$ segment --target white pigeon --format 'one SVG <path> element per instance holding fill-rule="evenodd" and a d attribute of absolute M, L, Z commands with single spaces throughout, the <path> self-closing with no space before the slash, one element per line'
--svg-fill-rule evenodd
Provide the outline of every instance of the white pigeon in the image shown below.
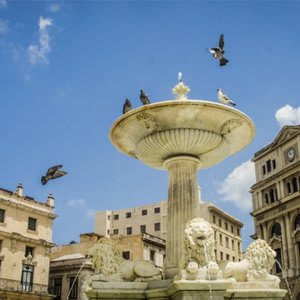
<path fill-rule="evenodd" d="M 232 104 L 230 105 L 234 106 L 237 104 L 232 100 L 227 96 L 228 95 L 223 94 L 220 88 L 216 91 L 218 91 L 218 98 L 221 103 L 226 104 Z"/>

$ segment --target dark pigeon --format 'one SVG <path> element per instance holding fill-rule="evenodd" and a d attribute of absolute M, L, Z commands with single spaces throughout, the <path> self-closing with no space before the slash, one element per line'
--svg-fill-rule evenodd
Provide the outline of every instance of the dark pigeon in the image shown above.
<path fill-rule="evenodd" d="M 224 46 L 224 36 L 222 33 L 219 38 L 219 47 L 217 48 L 210 48 L 209 51 L 215 59 L 218 59 L 220 63 L 220 66 L 224 66 L 225 65 L 229 62 L 223 55 L 225 53 Z"/>
<path fill-rule="evenodd" d="M 132 108 L 131 102 L 127 99 L 126 99 L 124 104 L 123 107 L 123 114 L 124 114 L 131 110 Z"/>
<path fill-rule="evenodd" d="M 150 104 L 150 100 L 149 99 L 142 89 L 140 91 L 140 99 L 143 105 L 145 105 Z"/>
<path fill-rule="evenodd" d="M 58 178 L 63 176 L 67 174 L 67 172 L 65 171 L 59 170 L 64 166 L 62 165 L 57 165 L 48 169 L 46 176 L 42 176 L 41 179 L 41 183 L 44 185 L 50 180 Z"/>

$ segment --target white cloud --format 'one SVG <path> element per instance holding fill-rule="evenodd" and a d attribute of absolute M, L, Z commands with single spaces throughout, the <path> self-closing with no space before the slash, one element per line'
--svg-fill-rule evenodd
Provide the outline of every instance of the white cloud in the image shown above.
<path fill-rule="evenodd" d="M 295 108 L 290 105 L 286 105 L 279 109 L 278 109 L 276 113 L 275 112 L 275 117 L 277 121 L 281 127 L 285 125 L 299 125 L 300 123 L 300 107 L 297 107 Z"/>
<path fill-rule="evenodd" d="M 0 8 L 6 8 L 7 6 L 7 1 L 5 0 L 0 0 Z"/>
<path fill-rule="evenodd" d="M 61 8 L 59 4 L 57 3 L 51 3 L 48 8 L 49 11 L 53 13 L 58 12 Z"/>
<path fill-rule="evenodd" d="M 67 206 L 70 207 L 75 207 L 73 208 L 81 207 L 85 206 L 85 200 L 81 199 L 73 199 L 75 200 L 70 200 L 67 202 Z"/>
<path fill-rule="evenodd" d="M 46 18 L 40 17 L 39 22 L 39 44 L 33 44 L 28 47 L 28 52 L 30 61 L 33 65 L 39 62 L 42 63 L 48 63 L 47 54 L 50 53 L 51 49 L 50 44 L 50 37 L 48 31 L 48 27 L 52 26 L 53 24 L 53 20 L 49 18 Z"/>
<path fill-rule="evenodd" d="M 6 21 L 2 19 L 0 19 L 0 35 L 3 34 L 7 33 L 8 29 L 8 26 L 7 21 Z"/>
<path fill-rule="evenodd" d="M 249 192 L 250 188 L 255 182 L 255 175 L 254 164 L 249 160 L 236 167 L 228 176 L 227 176 L 222 184 L 218 190 L 218 194 L 220 194 L 223 201 L 232 203 L 242 210 L 247 212 L 252 206 L 251 194 Z"/>

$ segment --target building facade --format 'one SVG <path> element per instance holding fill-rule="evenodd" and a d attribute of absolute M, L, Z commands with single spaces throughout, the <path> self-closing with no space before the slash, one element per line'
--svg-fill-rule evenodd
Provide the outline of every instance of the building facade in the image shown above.
<path fill-rule="evenodd" d="M 88 278 L 93 272 L 92 266 L 88 259 L 92 247 L 104 236 L 94 233 L 86 233 L 80 235 L 80 242 L 67 245 L 56 246 L 51 249 L 50 276 L 49 285 L 52 291 L 55 296 L 54 300 L 61 300 L 68 299 L 87 300 L 84 291 Z M 152 261 L 157 267 L 162 269 L 163 265 L 163 261 L 165 254 L 165 242 L 163 239 L 144 233 L 136 235 L 122 236 L 118 234 L 110 236 L 115 242 L 124 259 L 135 261 L 140 260 L 145 260 Z"/>
<path fill-rule="evenodd" d="M 137 235 L 135 234 L 146 233 L 166 240 L 167 236 L 167 201 L 161 201 L 149 205 L 126 209 L 110 211 L 111 210 L 99 211 L 96 214 L 94 231 L 101 235 L 108 236 L 116 234 L 124 236 Z M 211 223 L 215 232 L 216 250 L 216 256 L 217 260 L 221 260 L 240 261 L 242 253 L 241 229 L 243 225 L 239 220 L 222 211 L 214 205 L 208 202 L 200 202 L 200 214 L 199 216 Z"/>
<path fill-rule="evenodd" d="M 46 203 L 38 202 L 33 198 L 23 194 L 23 188 L 20 183 L 17 188 L 16 192 L 4 189 L 0 189 L 0 299 L 50 299 L 51 297 L 48 293 L 48 282 L 50 258 L 50 250 L 52 246 L 52 224 L 56 216 L 53 212 L 54 206 L 54 198 L 50 194 Z"/>
<path fill-rule="evenodd" d="M 277 259 L 278 263 L 273 267 L 273 272 L 282 278 L 282 287 L 287 288 L 285 277 L 287 278 L 293 299 L 300 299 L 300 284 L 299 280 L 300 270 L 300 171 L 300 125 L 296 126 L 284 126 L 273 142 L 254 154 L 253 161 L 255 165 L 256 183 L 252 186 L 251 190 L 253 202 L 253 208 L 252 215 L 254 219 L 254 238 L 261 238 L 267 241 L 277 254 Z"/>

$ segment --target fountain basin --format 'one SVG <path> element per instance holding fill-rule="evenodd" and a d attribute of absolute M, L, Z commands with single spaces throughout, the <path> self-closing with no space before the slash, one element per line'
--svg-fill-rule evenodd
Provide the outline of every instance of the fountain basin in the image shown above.
<path fill-rule="evenodd" d="M 199 162 L 198 168 L 205 168 L 216 164 L 231 155 L 242 149 L 251 142 L 255 134 L 255 128 L 253 122 L 248 116 L 236 109 L 217 103 L 201 100 L 169 100 L 150 104 L 130 111 L 116 120 L 111 129 L 110 134 L 110 139 L 113 145 L 120 151 L 129 156 L 133 157 L 154 168 L 161 169 L 166 169 L 164 162 L 168 159 L 177 156 L 189 156 L 197 158 Z"/>

